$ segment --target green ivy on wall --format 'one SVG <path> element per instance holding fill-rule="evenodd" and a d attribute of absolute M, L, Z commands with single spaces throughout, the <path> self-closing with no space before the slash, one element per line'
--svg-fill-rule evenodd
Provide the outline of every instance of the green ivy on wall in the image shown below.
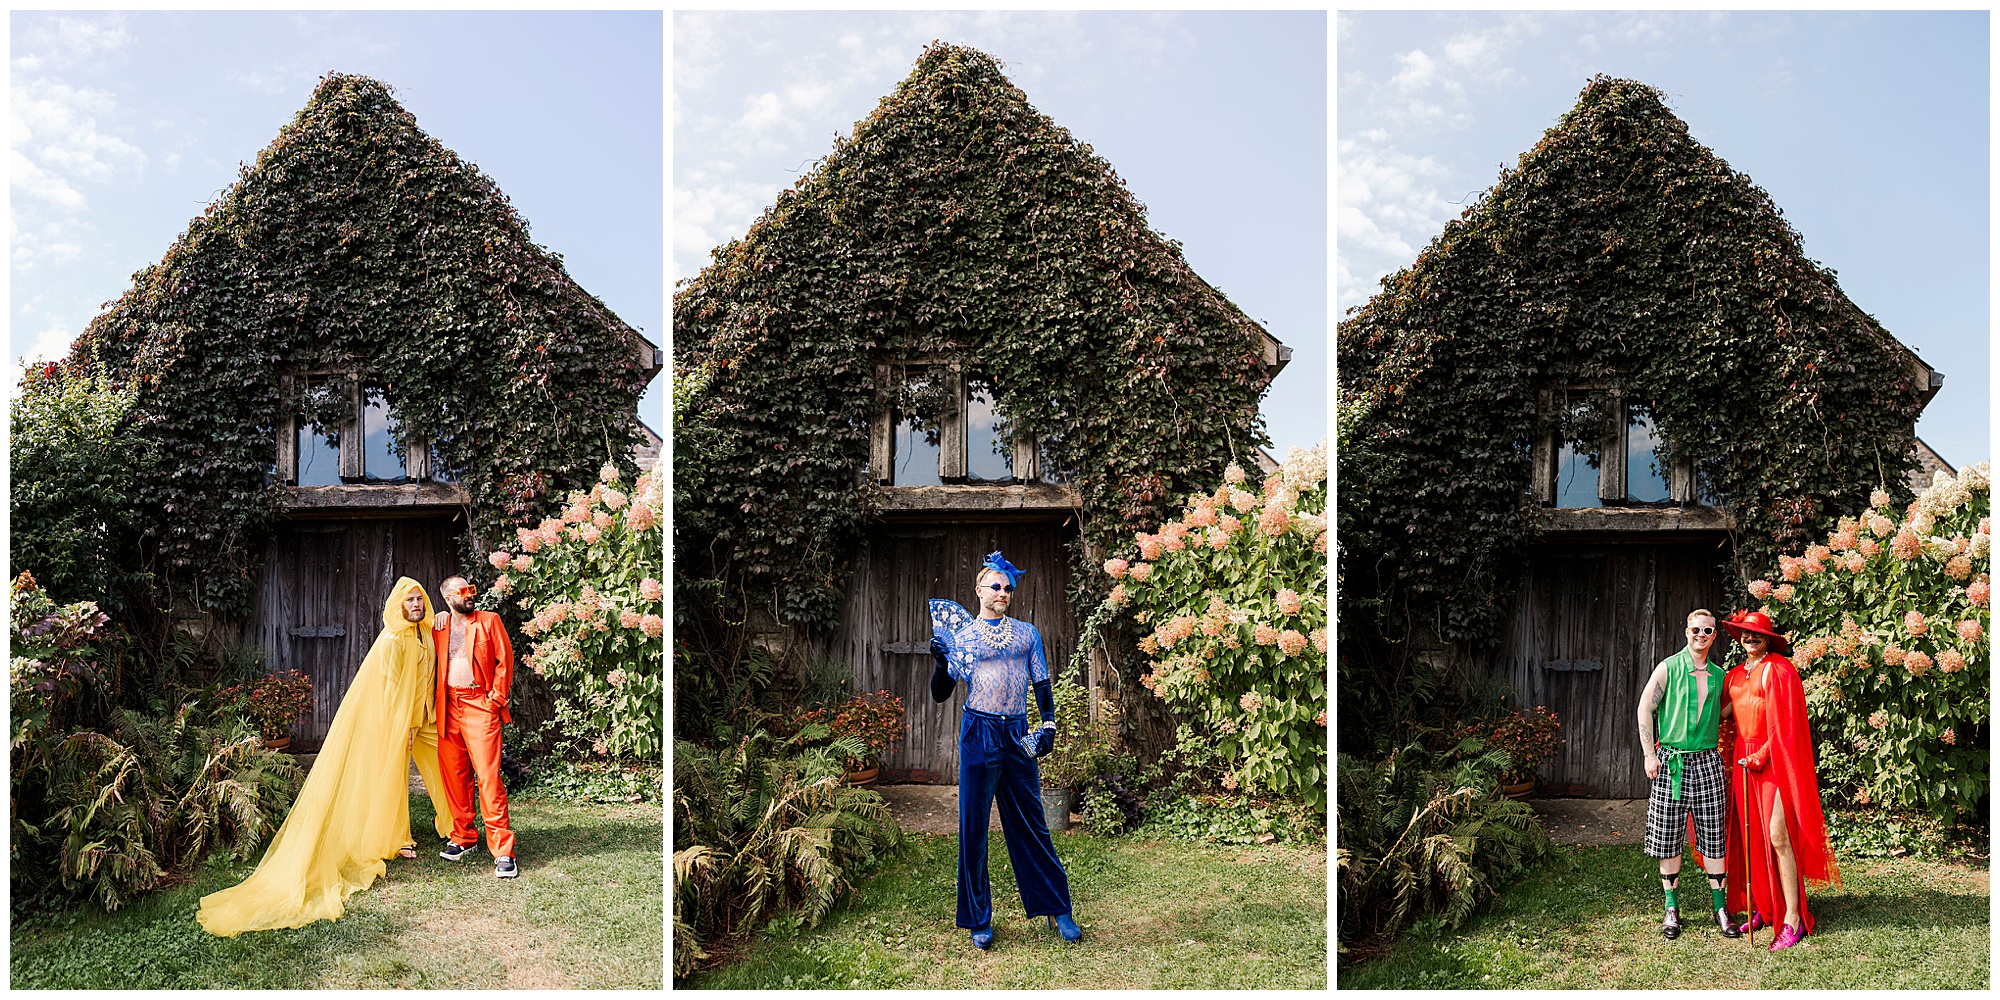
<path fill-rule="evenodd" d="M 1381 292 L 1339 324 L 1341 580 L 1363 615 L 1342 617 L 1357 656 L 1382 653 L 1421 631 L 1478 650 L 1499 640 L 1525 544 L 1535 536 L 1536 499 L 1530 494 L 1532 442 L 1549 432 L 1578 435 L 1539 404 L 1539 394 L 1583 383 L 1617 382 L 1630 397 L 1650 403 L 1667 456 L 1688 456 L 1707 486 L 1726 497 L 1737 526 L 1735 560 L 1752 567 L 1826 526 L 1837 511 L 1859 509 L 1879 483 L 1902 495 L 1919 403 L 1910 355 L 1840 291 L 1834 272 L 1807 258 L 1800 239 L 1765 192 L 1694 139 L 1651 86 L 1600 76 L 1586 85 L 1576 106 L 1405 269 L 1384 279 Z"/>
<path fill-rule="evenodd" d="M 904 380 L 878 385 L 875 365 L 949 356 L 991 380 L 998 412 L 1012 432 L 1044 439 L 1082 497 L 1082 541 L 1104 554 L 1171 517 L 1188 494 L 1266 441 L 1256 407 L 1266 383 L 1259 327 L 1189 269 L 1176 244 L 1149 230 L 1142 207 L 1107 163 L 1032 106 L 986 53 L 933 42 L 909 77 L 739 239 L 716 249 L 711 264 L 677 290 L 674 303 L 676 572 L 686 581 L 677 593 L 713 595 L 724 619 L 741 622 L 745 609 L 764 606 L 779 620 L 825 630 L 834 626 L 865 511 L 870 421 L 879 403 L 938 409 Z M 1073 556 L 1073 588 L 1093 605 L 1103 590 L 1079 546 Z"/>
<path fill-rule="evenodd" d="M 381 81 L 337 73 L 324 77 L 303 109 L 155 264 L 134 275 L 133 287 L 94 320 L 74 346 L 68 364 L 96 366 L 135 390 L 131 426 L 159 449 L 164 472 L 149 483 L 137 511 L 156 570 L 178 601 L 234 616 L 248 613 L 272 527 L 277 427 L 283 410 L 303 405 L 322 420 L 341 415 L 336 399 L 282 399 L 282 374 L 356 371 L 377 386 L 400 423 L 396 444 L 421 433 L 472 495 L 471 530 L 490 542 L 546 505 L 546 496 L 589 485 L 607 457 L 622 462 L 637 438 L 634 408 L 646 380 L 634 331 L 567 276 L 560 257 L 530 242 L 528 226 L 493 181 L 426 134 Z"/>

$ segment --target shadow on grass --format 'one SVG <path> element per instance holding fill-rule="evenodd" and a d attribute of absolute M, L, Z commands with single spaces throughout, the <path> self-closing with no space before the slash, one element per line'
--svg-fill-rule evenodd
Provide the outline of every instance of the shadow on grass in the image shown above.
<path fill-rule="evenodd" d="M 1381 957 L 1359 963 L 1342 960 L 1337 981 L 1344 988 L 1985 988 L 1988 978 L 1989 897 L 1986 872 L 1953 865 L 1918 861 L 1861 859 L 1844 863 L 1842 887 L 1807 893 L 1819 930 L 1801 946 L 1775 955 L 1767 950 L 1773 935 L 1760 932 L 1757 945 L 1721 938 L 1708 923 L 1696 921 L 1674 942 L 1657 933 L 1662 905 L 1655 862 L 1632 847 L 1563 847 L 1554 861 L 1507 889 L 1495 908 L 1456 931 L 1416 932 L 1380 951 Z"/>

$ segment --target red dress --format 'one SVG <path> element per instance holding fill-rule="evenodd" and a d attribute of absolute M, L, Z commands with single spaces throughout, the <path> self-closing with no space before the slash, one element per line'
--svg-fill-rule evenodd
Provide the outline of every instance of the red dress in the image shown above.
<path fill-rule="evenodd" d="M 1728 876 L 1727 905 L 1732 912 L 1745 910 L 1745 862 L 1749 861 L 1756 907 L 1768 925 L 1777 925 L 1784 917 L 1784 896 L 1768 832 L 1773 803 L 1782 798 L 1787 830 L 1800 876 L 1799 906 L 1802 928 L 1810 934 L 1814 919 L 1806 904 L 1805 883 L 1839 884 L 1839 872 L 1827 835 L 1818 787 L 1801 683 L 1793 663 L 1781 655 L 1767 654 L 1754 671 L 1746 673 L 1747 663 L 1731 668 L 1725 680 L 1736 728 L 1730 779 L 1731 814 L 1726 859 Z M 1745 757 L 1764 764 L 1761 770 L 1748 771 L 1750 845 L 1744 846 L 1744 771 L 1733 763 Z"/>

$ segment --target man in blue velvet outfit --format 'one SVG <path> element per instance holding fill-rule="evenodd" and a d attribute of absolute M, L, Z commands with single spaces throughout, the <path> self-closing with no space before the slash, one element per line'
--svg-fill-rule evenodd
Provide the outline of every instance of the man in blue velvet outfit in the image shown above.
<path fill-rule="evenodd" d="M 930 686 L 935 702 L 948 701 L 960 680 L 968 689 L 961 726 L 959 790 L 960 829 L 957 926 L 969 929 L 973 945 L 984 950 L 993 944 L 992 907 L 987 861 L 989 815 L 997 796 L 1004 837 L 1027 917 L 1047 916 L 1067 942 L 1082 938 L 1073 918 L 1066 872 L 1056 854 L 1042 809 L 1037 758 L 1052 750 L 1056 729 L 1050 675 L 1039 633 L 1034 625 L 1005 616 L 1021 572 L 997 551 L 989 555 L 975 579 L 980 613 L 976 619 L 953 602 L 933 599 L 931 651 L 936 663 Z M 1026 696 L 1032 688 L 1043 723 L 1032 736 L 1027 729 Z"/>

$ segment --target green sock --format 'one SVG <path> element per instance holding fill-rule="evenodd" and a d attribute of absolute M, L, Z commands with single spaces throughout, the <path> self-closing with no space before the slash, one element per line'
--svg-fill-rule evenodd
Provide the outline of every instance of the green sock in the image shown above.
<path fill-rule="evenodd" d="M 1664 888 L 1665 900 L 1665 907 L 1672 909 L 1678 909 L 1677 888 Z"/>
<path fill-rule="evenodd" d="M 1725 890 L 1711 887 L 1712 905 L 1712 910 L 1722 910 L 1725 905 Z"/>

